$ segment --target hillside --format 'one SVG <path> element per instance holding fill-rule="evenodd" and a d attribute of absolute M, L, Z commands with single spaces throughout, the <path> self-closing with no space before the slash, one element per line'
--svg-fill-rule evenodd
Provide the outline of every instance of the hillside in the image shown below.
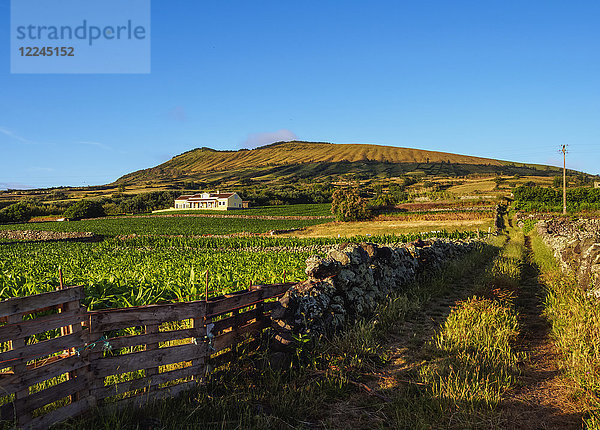
<path fill-rule="evenodd" d="M 221 181 L 235 179 L 283 179 L 294 176 L 302 178 L 317 177 L 332 177 L 347 174 L 366 174 L 370 176 L 391 177 L 409 173 L 427 175 L 466 175 L 472 173 L 493 173 L 531 175 L 556 175 L 560 170 L 555 167 L 514 163 L 493 159 L 416 149 L 364 144 L 335 144 L 319 142 L 294 142 L 281 142 L 251 150 L 219 151 L 208 148 L 199 148 L 181 154 L 158 166 L 130 173 L 118 179 L 115 183 L 129 185 L 145 182 L 160 183 L 183 180 Z"/>

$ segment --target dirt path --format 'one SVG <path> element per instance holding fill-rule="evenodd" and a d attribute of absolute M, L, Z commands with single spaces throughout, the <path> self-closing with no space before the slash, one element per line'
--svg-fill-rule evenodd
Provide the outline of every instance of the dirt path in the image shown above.
<path fill-rule="evenodd" d="M 458 301 L 467 299 L 472 293 L 472 288 L 483 271 L 483 267 L 471 273 L 466 273 L 459 282 L 454 282 L 446 295 L 433 298 L 425 304 L 424 308 L 411 316 L 388 333 L 386 347 L 388 358 L 387 364 L 372 374 L 366 375 L 365 384 L 370 390 L 371 400 L 380 404 L 365 406 L 365 390 L 358 391 L 349 398 L 329 406 L 328 418 L 322 421 L 324 429 L 359 429 L 394 428 L 390 423 L 392 413 L 382 411 L 386 398 L 402 396 L 406 393 L 412 395 L 411 390 L 422 391 L 428 389 L 420 381 L 418 374 L 419 368 L 431 359 L 431 349 L 428 344 Z M 424 428 L 423 424 L 417 425 L 402 428 Z M 381 395 L 379 399 L 374 398 Z"/>
<path fill-rule="evenodd" d="M 527 354 L 520 366 L 521 373 L 516 386 L 507 392 L 495 411 L 479 416 L 469 423 L 469 428 L 512 429 L 558 429 L 565 430 L 582 428 L 582 407 L 570 398 L 568 383 L 562 376 L 558 367 L 558 354 L 549 336 L 550 325 L 543 313 L 543 287 L 539 282 L 539 272 L 531 262 L 531 249 L 529 238 L 525 238 L 526 255 L 521 283 L 516 293 L 515 304 L 520 315 L 521 333 L 517 350 Z M 483 268 L 466 275 L 453 287 L 448 295 L 432 299 L 421 312 L 417 313 L 395 328 L 388 336 L 387 348 L 389 361 L 385 366 L 367 377 L 365 383 L 375 396 L 381 396 L 382 401 L 376 400 L 375 405 L 365 406 L 366 389 L 354 394 L 349 398 L 330 406 L 328 419 L 324 420 L 324 428 L 389 428 L 390 408 L 384 413 L 385 397 L 397 398 L 399 393 L 410 393 L 410 389 L 423 391 L 426 387 L 419 387 L 418 370 L 431 359 L 428 344 L 447 317 L 456 302 L 470 297 Z M 460 423 L 446 423 L 438 427 L 430 423 L 425 425 L 414 423 L 416 428 L 462 428 Z"/>
<path fill-rule="evenodd" d="M 515 303 L 520 316 L 521 334 L 519 350 L 528 356 L 520 366 L 521 374 L 518 385 L 507 393 L 499 408 L 502 418 L 504 429 L 582 429 L 582 414 L 574 401 L 570 399 L 567 384 L 561 375 L 558 365 L 558 354 L 549 336 L 550 324 L 543 314 L 543 286 L 539 282 L 539 272 L 531 262 L 531 247 L 529 237 L 525 237 L 526 257 L 522 280 Z"/>

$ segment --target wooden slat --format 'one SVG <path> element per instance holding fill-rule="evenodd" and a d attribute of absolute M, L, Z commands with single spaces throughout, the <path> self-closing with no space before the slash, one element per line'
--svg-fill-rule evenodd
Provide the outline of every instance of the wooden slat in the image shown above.
<path fill-rule="evenodd" d="M 94 393 L 97 399 L 102 399 L 107 397 L 125 393 L 131 391 L 159 385 L 177 379 L 198 375 L 204 372 L 204 365 L 197 366 L 190 366 L 183 368 L 157 374 L 152 376 L 124 382 L 99 388 Z"/>
<path fill-rule="evenodd" d="M 185 329 L 154 333 L 119 337 L 108 339 L 109 342 L 113 349 L 117 349 L 151 343 L 158 342 L 165 342 L 173 340 L 178 340 L 188 338 L 197 338 L 205 336 L 205 329 L 201 327 L 199 328 Z"/>
<path fill-rule="evenodd" d="M 178 321 L 193 318 L 202 317 L 205 312 L 206 305 L 204 301 L 195 301 L 197 302 L 180 303 L 157 305 L 150 305 L 142 307 L 90 312 L 90 330 L 94 333 L 113 330 L 136 326 L 141 326 L 172 321 Z"/>
<path fill-rule="evenodd" d="M 213 321 L 214 326 L 213 330 L 213 334 L 218 333 L 226 329 L 234 327 L 241 325 L 244 325 L 248 322 L 259 317 L 261 313 L 259 309 L 252 309 L 252 310 L 234 315 L 230 317 L 222 319 L 218 321 Z"/>
<path fill-rule="evenodd" d="M 14 393 L 22 387 L 28 387 L 60 375 L 83 368 L 88 364 L 87 360 L 83 357 L 79 357 L 75 355 L 60 360 L 47 365 L 42 366 L 35 368 L 30 368 L 28 365 L 28 369 L 21 378 L 17 374 L 12 374 L 8 376 L 0 377 L 0 391 L 10 393 Z"/>
<path fill-rule="evenodd" d="M 211 366 L 215 369 L 219 367 L 229 363 L 236 359 L 236 351 L 232 350 L 231 351 L 227 351 L 217 356 L 211 358 Z M 242 344 L 244 348 L 253 349 L 257 349 L 260 344 L 260 339 L 255 338 L 246 343 Z"/>
<path fill-rule="evenodd" d="M 105 357 L 92 363 L 92 367 L 95 377 L 101 377 L 144 369 L 162 365 L 170 364 L 185 361 L 191 361 L 196 358 L 203 357 L 206 353 L 206 346 L 203 344 L 187 344 L 163 348 L 152 351 L 143 351 L 111 357 Z"/>
<path fill-rule="evenodd" d="M 4 362 L 2 365 L 10 366 L 37 358 L 55 353 L 63 350 L 67 350 L 73 347 L 81 347 L 81 333 L 73 333 L 73 334 L 58 337 L 44 341 L 28 345 L 12 350 L 0 353 L 0 362 Z"/>
<path fill-rule="evenodd" d="M 197 380 L 192 380 L 168 387 L 149 393 L 141 393 L 126 399 L 124 399 L 114 403 L 115 407 L 143 407 L 155 401 L 175 397 L 183 392 L 188 391 L 195 388 L 198 384 Z"/>
<path fill-rule="evenodd" d="M 84 295 L 84 286 L 76 286 L 61 290 L 45 293 L 24 297 L 17 297 L 8 299 L 0 302 L 0 317 L 3 317 L 15 314 L 19 314 L 30 313 L 40 309 L 58 305 L 76 300 L 81 300 Z"/>
<path fill-rule="evenodd" d="M 294 283 L 278 283 L 280 284 L 261 285 L 257 286 L 264 291 L 263 299 L 266 299 L 282 295 L 293 286 L 296 284 Z"/>
<path fill-rule="evenodd" d="M 35 418 L 28 423 L 24 428 L 33 430 L 40 429 L 47 429 L 54 424 L 76 416 L 94 407 L 95 405 L 95 400 L 90 396 L 65 406 L 40 417 Z"/>
<path fill-rule="evenodd" d="M 86 319 L 86 314 L 78 309 L 57 314 L 45 316 L 30 320 L 10 324 L 0 327 L 0 342 L 5 342 L 13 339 L 22 338 L 69 325 L 80 323 Z"/>
<path fill-rule="evenodd" d="M 202 371 L 193 376 L 195 380 L 200 381 L 204 379 L 206 368 L 205 364 L 208 358 L 208 350 L 205 356 L 200 357 L 192 360 L 192 367 L 202 368 Z M 193 318 L 191 321 L 192 327 L 202 333 L 202 337 L 206 336 L 206 328 L 203 323 L 204 318 Z M 205 341 L 202 339 L 202 344 L 206 345 Z M 200 343 L 200 340 L 197 341 Z"/>
<path fill-rule="evenodd" d="M 84 388 L 87 384 L 86 378 L 74 378 L 37 392 L 23 398 L 14 400 L 13 403 L 2 406 L 1 413 L 3 419 L 10 419 L 13 413 L 13 407 L 16 407 L 18 411 L 22 411 L 33 412 L 34 410 L 64 398 Z"/>
<path fill-rule="evenodd" d="M 19 382 L 25 373 L 26 373 L 27 367 L 25 362 L 17 363 L 12 364 L 13 371 L 15 376 L 19 377 Z M 22 424 L 31 419 L 31 414 L 25 411 L 20 410 L 15 407 L 14 409 L 17 419 L 17 424 Z M 18 388 L 15 392 L 15 399 L 21 399 L 26 397 L 30 394 L 28 388 L 21 383 L 19 383 Z M 15 339 L 10 341 L 10 346 L 13 350 L 25 347 L 25 341 L 22 337 L 21 339 Z M 22 314 L 14 314 L 7 316 L 8 323 L 11 324 L 22 321 Z"/>
<path fill-rule="evenodd" d="M 245 326 L 241 327 L 236 331 L 229 332 L 215 337 L 214 340 L 212 353 L 218 352 L 226 348 L 233 346 L 236 342 L 237 337 L 249 333 L 255 333 L 260 331 L 267 326 L 265 321 L 256 321 Z"/>
<path fill-rule="evenodd" d="M 263 292 L 262 290 L 256 290 L 252 291 L 247 291 L 242 294 L 221 299 L 208 301 L 207 304 L 207 314 L 212 317 L 238 309 L 252 304 L 258 301 L 262 298 Z"/>
<path fill-rule="evenodd" d="M 146 344 L 146 351 L 153 351 L 159 349 L 159 344 L 156 338 L 152 338 L 152 335 L 155 335 L 159 333 L 159 324 L 146 325 L 146 334 L 149 335 L 152 340 Z M 151 377 L 158 374 L 158 366 L 156 367 L 148 368 L 145 370 L 145 374 L 146 378 Z M 146 391 L 151 391 L 154 387 L 153 385 L 149 385 L 146 389 Z"/>

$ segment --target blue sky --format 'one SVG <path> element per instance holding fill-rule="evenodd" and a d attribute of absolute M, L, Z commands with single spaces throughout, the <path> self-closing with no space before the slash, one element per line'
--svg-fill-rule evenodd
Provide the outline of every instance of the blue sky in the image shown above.
<path fill-rule="evenodd" d="M 369 143 L 426 149 L 536 163 L 562 164 L 558 145 L 569 144 L 568 167 L 600 175 L 600 2 L 596 1 L 346 1 L 212 1 L 156 0 L 152 1 L 151 74 L 10 74 L 10 1 L 0 0 L 0 186 L 27 186 L 90 185 L 108 183 L 129 172 L 159 164 L 184 151 L 203 146 L 219 149 L 234 149 L 293 138 L 340 143 Z"/>

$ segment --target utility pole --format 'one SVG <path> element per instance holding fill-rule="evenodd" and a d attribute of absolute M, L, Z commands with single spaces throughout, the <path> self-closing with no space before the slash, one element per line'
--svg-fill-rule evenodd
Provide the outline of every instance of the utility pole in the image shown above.
<path fill-rule="evenodd" d="M 563 154 L 563 214 L 567 214 L 566 205 L 566 151 L 566 146 L 567 145 L 563 144 L 561 150 Z"/>

